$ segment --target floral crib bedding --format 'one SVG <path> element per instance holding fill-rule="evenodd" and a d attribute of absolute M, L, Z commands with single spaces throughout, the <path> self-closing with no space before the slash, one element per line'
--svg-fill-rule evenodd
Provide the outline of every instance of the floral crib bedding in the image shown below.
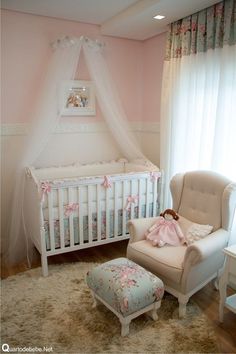
<path fill-rule="evenodd" d="M 131 218 L 131 210 L 118 209 L 118 236 L 122 236 L 123 226 L 123 212 L 127 213 L 126 214 L 126 234 L 128 234 L 128 230 L 127 223 Z M 54 230 L 55 248 L 58 249 L 61 247 L 60 242 L 60 226 L 59 219 L 54 219 Z M 78 215 L 73 217 L 74 240 L 75 244 L 79 245 L 80 241 L 79 226 L 79 219 Z M 69 218 L 64 217 L 64 233 L 65 245 L 66 247 L 70 246 L 70 233 Z M 83 219 L 83 242 L 85 243 L 89 242 L 88 229 L 88 216 L 84 214 Z M 101 239 L 106 239 L 106 211 L 101 211 Z M 92 236 L 94 242 L 98 239 L 97 234 L 97 214 L 95 211 L 92 215 Z M 50 244 L 49 227 L 49 221 L 45 219 L 44 226 L 45 232 L 46 248 L 48 252 L 51 248 Z M 114 237 L 114 210 L 110 210 L 109 221 L 110 219 L 109 232 L 109 237 L 112 238 Z M 141 209 L 141 217 L 145 217 L 146 213 L 146 204 L 142 204 Z M 134 206 L 134 218 L 138 218 L 139 206 Z M 153 201 L 149 205 L 149 215 L 153 215 Z M 157 203 L 156 210 L 158 216 L 159 208 L 158 201 Z"/>

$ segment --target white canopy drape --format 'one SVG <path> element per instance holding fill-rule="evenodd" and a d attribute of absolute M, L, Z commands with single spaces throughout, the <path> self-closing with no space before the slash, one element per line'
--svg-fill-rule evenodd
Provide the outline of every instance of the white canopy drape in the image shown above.
<path fill-rule="evenodd" d="M 25 167 L 34 165 L 41 152 L 43 151 L 52 134 L 55 130 L 61 116 L 62 108 L 66 102 L 62 102 L 62 107 L 58 107 L 58 101 L 60 86 L 63 81 L 74 80 L 81 50 L 83 48 L 91 79 L 95 82 L 96 95 L 105 120 L 124 157 L 129 159 L 144 158 L 144 157 L 130 129 L 126 117 L 103 58 L 100 44 L 84 37 L 76 38 L 65 37 L 54 42 L 52 46 L 54 49 L 41 91 L 37 105 L 33 115 L 30 130 L 24 148 L 23 156 L 17 167 L 17 170 L 14 195 L 11 211 L 11 219 L 9 227 L 8 248 L 7 257 L 9 262 L 13 264 L 25 259 L 32 247 L 24 229 L 23 214 L 24 187 L 25 175 L 24 171 Z"/>

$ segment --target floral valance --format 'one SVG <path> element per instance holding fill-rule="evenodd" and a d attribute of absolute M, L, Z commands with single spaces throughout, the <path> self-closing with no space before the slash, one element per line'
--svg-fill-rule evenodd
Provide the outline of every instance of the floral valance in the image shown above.
<path fill-rule="evenodd" d="M 172 58 L 180 58 L 187 55 L 194 54 L 207 51 L 209 49 L 221 48 L 225 45 L 232 45 L 236 44 L 236 0 L 225 0 L 201 11 L 171 24 L 168 34 L 166 52 L 166 60 L 170 60 Z"/>

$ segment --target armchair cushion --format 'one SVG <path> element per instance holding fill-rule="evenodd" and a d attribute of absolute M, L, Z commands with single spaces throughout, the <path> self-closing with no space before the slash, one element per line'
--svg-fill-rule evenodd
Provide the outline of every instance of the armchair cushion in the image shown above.
<path fill-rule="evenodd" d="M 193 243 L 193 242 L 201 239 L 205 237 L 211 233 L 213 228 L 211 225 L 204 225 L 192 222 L 181 216 L 179 216 L 179 218 L 178 222 L 181 229 L 187 241 L 188 246 L 189 245 Z"/>
<path fill-rule="evenodd" d="M 171 246 L 167 246 L 159 248 L 157 247 L 153 247 L 151 243 L 146 240 L 142 240 L 140 241 L 129 244 L 127 251 L 127 257 L 135 261 L 136 259 L 141 265 L 155 273 L 155 269 L 159 270 L 158 271 L 158 275 L 166 277 L 171 279 L 175 282 L 179 282 L 181 278 L 183 270 L 183 266 L 185 254 L 187 247 L 185 246 L 179 246 L 175 247 Z"/>

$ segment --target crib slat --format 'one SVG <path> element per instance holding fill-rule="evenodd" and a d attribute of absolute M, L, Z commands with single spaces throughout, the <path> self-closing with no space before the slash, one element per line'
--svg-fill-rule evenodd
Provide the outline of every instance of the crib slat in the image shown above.
<path fill-rule="evenodd" d="M 117 237 L 118 235 L 118 183 L 116 182 L 114 182 L 114 237 Z"/>
<path fill-rule="evenodd" d="M 124 179 L 123 184 L 122 198 L 123 204 L 122 202 L 123 207 L 122 220 L 122 234 L 123 236 L 126 235 L 126 215 L 127 211 L 125 210 L 126 204 L 126 194 L 125 196 L 126 190 L 126 182 Z"/>
<path fill-rule="evenodd" d="M 91 190 L 92 186 L 90 185 L 89 184 L 87 188 L 88 194 L 88 225 L 89 239 L 89 243 L 92 243 L 93 239 L 92 230 L 92 195 Z"/>
<path fill-rule="evenodd" d="M 58 193 L 59 207 L 59 216 L 60 234 L 60 248 L 64 248 L 65 246 L 64 229 L 64 216 L 63 199 L 63 189 L 58 189 Z"/>
<path fill-rule="evenodd" d="M 157 189 L 158 179 L 156 180 L 154 180 L 153 185 L 153 216 L 156 216 L 157 212 L 156 208 L 157 200 Z"/>
<path fill-rule="evenodd" d="M 149 179 L 147 176 L 146 181 L 146 217 L 149 217 L 149 201 L 150 197 L 149 192 Z"/>
<path fill-rule="evenodd" d="M 130 188 L 131 196 L 134 197 L 134 181 L 132 180 L 130 181 L 131 185 Z M 131 219 L 135 218 L 134 217 L 134 211 L 135 203 L 131 203 Z"/>
<path fill-rule="evenodd" d="M 106 188 L 106 239 L 108 239 L 110 235 L 110 213 L 109 206 L 110 202 L 109 204 L 110 189 L 108 188 Z"/>
<path fill-rule="evenodd" d="M 70 247 L 74 246 L 74 231 L 73 218 L 74 216 L 72 212 L 69 216 L 69 222 L 70 238 Z M 69 187 L 68 190 L 68 199 L 69 203 L 67 204 L 72 204 L 72 198 L 73 192 L 71 187 Z"/>
<path fill-rule="evenodd" d="M 83 241 L 84 238 L 83 235 L 83 210 L 82 193 L 82 187 L 78 187 L 78 192 L 79 208 L 79 242 L 81 246 L 84 242 Z"/>
<path fill-rule="evenodd" d="M 97 240 L 100 241 L 101 239 L 101 210 L 100 203 L 101 193 L 101 189 L 100 184 L 97 184 Z"/>
<path fill-rule="evenodd" d="M 50 245 L 51 251 L 55 250 L 55 243 L 54 226 L 53 209 L 53 189 L 51 192 L 47 194 L 48 202 L 49 221 L 49 227 Z"/>
<path fill-rule="evenodd" d="M 140 178 L 138 181 L 138 218 L 141 218 L 142 206 L 142 193 L 141 184 L 142 180 Z"/>

